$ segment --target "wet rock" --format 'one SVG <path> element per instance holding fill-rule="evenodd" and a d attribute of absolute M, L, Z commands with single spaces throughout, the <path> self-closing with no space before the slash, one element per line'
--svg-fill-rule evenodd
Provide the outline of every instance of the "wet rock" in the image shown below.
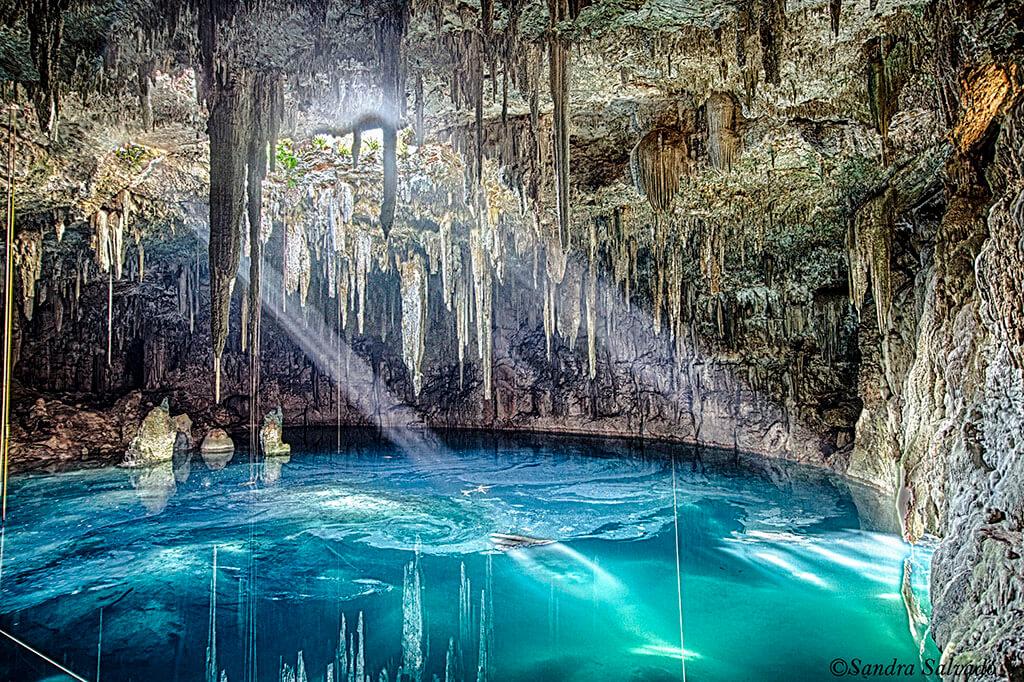
<path fill-rule="evenodd" d="M 183 449 L 192 449 L 194 446 L 194 440 L 192 434 L 192 420 L 188 415 L 184 413 L 173 418 L 174 426 L 176 434 L 175 447 L 176 450 Z"/>
<path fill-rule="evenodd" d="M 268 457 L 273 456 L 290 455 L 291 446 L 283 442 L 282 438 L 283 432 L 283 413 L 279 406 L 277 409 L 268 413 L 265 417 L 260 432 L 260 442 L 263 454 Z"/>
<path fill-rule="evenodd" d="M 261 477 L 265 483 L 273 483 L 280 479 L 282 466 L 290 461 L 291 446 L 282 441 L 283 425 L 283 412 L 279 407 L 266 415 L 260 431 L 260 441 L 264 459 Z"/>
<path fill-rule="evenodd" d="M 140 426 L 137 434 L 130 444 L 121 466 L 144 466 L 160 462 L 170 461 L 173 457 L 177 433 L 175 422 L 171 417 L 168 402 L 165 398 L 162 404 L 152 409 L 147 415 Z"/>
<path fill-rule="evenodd" d="M 212 470 L 223 469 L 234 455 L 234 444 L 231 438 L 222 428 L 212 428 L 205 437 L 200 447 L 201 455 L 208 468 Z"/>

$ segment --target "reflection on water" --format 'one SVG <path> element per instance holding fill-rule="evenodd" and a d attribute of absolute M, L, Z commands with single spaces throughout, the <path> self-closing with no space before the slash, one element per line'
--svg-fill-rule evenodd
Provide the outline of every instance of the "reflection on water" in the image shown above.
<path fill-rule="evenodd" d="M 289 433 L 296 453 L 250 467 L 246 452 L 234 454 L 237 465 L 187 452 L 157 466 L 19 477 L 12 482 L 12 519 L 0 540 L 0 627 L 86 678 L 107 680 L 374 680 L 671 680 L 681 678 L 681 658 L 692 680 L 823 679 L 835 657 L 914 663 L 935 652 L 927 633 L 927 549 L 904 546 L 870 491 L 822 472 L 710 450 L 637 446 L 621 442 L 451 435 L 431 443 L 403 437 L 401 449 L 361 431 L 345 432 L 348 444 L 336 452 L 334 434 Z M 54 668 L 10 642 L 0 642 L 0 679 L 39 680 L 58 674 Z M 685 644 L 680 640 L 674 514 L 678 513 Z M 679 469 L 674 511 L 671 456 Z"/>

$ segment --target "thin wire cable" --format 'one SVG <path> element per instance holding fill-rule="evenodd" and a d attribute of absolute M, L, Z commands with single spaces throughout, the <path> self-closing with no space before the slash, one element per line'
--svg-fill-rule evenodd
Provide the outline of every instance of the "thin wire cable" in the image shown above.
<path fill-rule="evenodd" d="M 12 105 L 9 115 L 8 176 L 6 236 L 5 305 L 4 323 L 3 392 L 3 404 L 0 413 L 0 452 L 2 456 L 2 510 L 0 510 L 0 523 L 6 523 L 9 470 L 10 413 L 13 345 L 13 255 L 14 221 L 14 153 L 16 138 L 16 108 Z"/>
<path fill-rule="evenodd" d="M 103 607 L 101 606 L 99 610 L 99 634 L 97 648 L 97 661 L 95 682 L 100 682 L 101 678 L 102 643 L 103 641 Z"/>
<path fill-rule="evenodd" d="M 54 660 L 3 630 L 0 630 L 0 635 L 4 636 L 19 646 L 30 652 L 46 662 L 52 665 L 73 679 L 82 682 L 90 682 L 85 678 L 78 675 Z"/>
<path fill-rule="evenodd" d="M 679 621 L 680 653 L 682 676 L 682 681 L 686 682 L 685 650 L 683 616 L 681 560 L 677 491 L 675 459 L 672 458 L 672 465 L 673 514 L 675 531 L 675 552 L 677 587 L 677 597 Z"/>

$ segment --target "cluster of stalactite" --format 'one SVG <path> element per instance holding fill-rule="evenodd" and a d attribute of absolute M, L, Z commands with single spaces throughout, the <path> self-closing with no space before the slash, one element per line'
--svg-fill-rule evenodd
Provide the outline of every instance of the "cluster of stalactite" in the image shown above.
<path fill-rule="evenodd" d="M 29 28 L 31 57 L 38 73 L 38 80 L 34 87 L 33 97 L 40 129 L 55 136 L 60 107 L 60 94 L 61 85 L 58 72 L 59 65 L 60 47 L 64 28 L 64 14 L 72 2 L 69 0 L 29 0 L 27 22 Z"/>
<path fill-rule="evenodd" d="M 756 89 L 757 71 L 748 60 L 751 39 L 756 40 L 760 53 L 760 65 L 767 83 L 775 85 L 780 84 L 780 64 L 784 47 L 787 22 L 785 0 L 741 0 L 737 6 L 736 19 L 736 58 L 739 68 L 743 71 L 749 99 Z"/>
<path fill-rule="evenodd" d="M 730 171 L 740 151 L 740 137 L 738 133 L 738 126 L 742 117 L 740 107 L 731 94 L 716 92 L 711 95 L 704 106 L 707 131 L 707 147 L 709 163 L 719 171 Z"/>
<path fill-rule="evenodd" d="M 113 295 L 114 281 L 122 279 L 126 252 L 125 232 L 130 229 L 134 237 L 138 255 L 138 264 L 139 280 L 144 274 L 144 251 L 141 245 L 141 230 L 132 228 L 132 194 L 127 190 L 121 190 L 110 207 L 99 208 L 90 218 L 94 233 L 92 245 L 99 273 L 108 275 L 107 319 L 107 366 L 111 364 L 113 336 Z"/>
<path fill-rule="evenodd" d="M 847 247 L 849 262 L 850 298 L 859 313 L 862 309 L 869 291 L 873 298 L 877 316 L 878 330 L 888 330 L 893 295 L 891 265 L 892 242 L 894 230 L 894 193 L 890 190 L 886 190 L 866 203 L 856 214 L 848 232 Z"/>
<path fill-rule="evenodd" d="M 513 257 L 533 259 L 534 286 L 544 291 L 544 323 L 550 352 L 556 333 L 574 346 L 585 325 L 589 375 L 596 376 L 598 308 L 611 305 L 599 299 L 621 292 L 627 307 L 650 296 L 655 329 L 692 337 L 693 274 L 683 264 L 695 261 L 712 296 L 722 293 L 729 229 L 710 219 L 668 215 L 695 156 L 691 129 L 656 128 L 642 137 L 629 156 L 635 184 L 655 214 L 623 206 L 601 216 L 573 215 L 569 200 L 570 26 L 579 11 L 578 3 L 549 0 L 547 32 L 531 42 L 518 35 L 518 18 L 526 0 L 499 5 L 485 0 L 478 11 L 463 4 L 458 11 L 473 16 L 464 29 L 443 32 L 452 63 L 450 93 L 459 113 L 472 111 L 472 124 L 455 126 L 448 132 L 463 161 L 460 184 L 409 173 L 399 161 L 398 132 L 405 124 L 407 2 L 393 0 L 383 10 L 376 38 L 380 115 L 354 120 L 328 132 L 353 134 L 350 167 L 305 194 L 288 191 L 282 177 L 267 178 L 284 112 L 284 75 L 233 62 L 229 33 L 238 12 L 258 11 L 245 2 L 199 3 L 195 8 L 201 63 L 200 95 L 209 111 L 210 191 L 209 256 L 212 340 L 218 401 L 221 359 L 229 336 L 231 303 L 243 254 L 249 258 L 248 283 L 240 310 L 243 350 L 250 351 L 250 396 L 258 396 L 263 266 L 272 260 L 281 266 L 281 307 L 335 298 L 338 329 L 366 333 L 369 280 L 377 274 L 391 277 L 398 293 L 389 322 L 399 315 L 403 354 L 416 395 L 421 391 L 428 302 L 438 295 L 452 314 L 460 365 L 476 352 L 487 396 L 492 391 L 491 347 L 495 297 Z M 741 112 L 733 96 L 714 92 L 703 106 L 707 159 L 716 170 L 728 172 L 739 155 Z M 778 81 L 778 58 L 784 42 L 785 12 L 781 2 L 767 0 L 742 4 L 739 15 L 760 43 L 762 66 L 770 83 Z M 107 207 L 102 229 L 94 216 L 101 271 L 119 279 L 127 220 L 116 207 Z M 289 78 L 289 88 L 334 88 L 340 102 L 363 83 L 320 64 L 307 67 L 328 70 L 326 82 Z M 182 268 L 178 302 L 183 316 L 195 321 L 199 273 L 190 267 Z M 150 82 L 155 64 L 141 63 L 136 74 L 143 125 L 151 127 Z M 415 79 L 415 140 L 425 143 L 425 68 Z M 374 128 L 383 130 L 382 174 L 374 175 L 374 151 L 361 145 L 361 133 Z M 720 335 L 726 338 L 739 315 L 723 307 L 716 315 Z M 529 113 L 509 111 L 510 88 L 529 104 Z M 501 119 L 484 116 L 489 84 L 492 105 L 501 100 Z M 552 113 L 541 113 L 545 65 Z M 604 272 L 611 272 L 616 287 L 598 286 Z M 144 268 L 142 249 L 137 237 L 138 271 Z M 430 6 L 443 21 L 441 2 Z M 735 224 L 753 223 L 754 218 L 740 216 Z M 376 214 L 361 205 L 376 202 Z"/>
<path fill-rule="evenodd" d="M 630 169 L 637 192 L 648 200 L 652 208 L 658 211 L 668 211 L 679 189 L 680 181 L 683 175 L 688 172 L 690 154 L 686 136 L 675 130 L 655 129 L 646 135 L 635 145 L 630 154 Z"/>

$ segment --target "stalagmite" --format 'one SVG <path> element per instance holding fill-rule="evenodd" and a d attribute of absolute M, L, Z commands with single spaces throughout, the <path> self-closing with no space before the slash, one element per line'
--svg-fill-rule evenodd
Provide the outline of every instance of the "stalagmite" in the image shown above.
<path fill-rule="evenodd" d="M 472 621 L 472 596 L 471 583 L 466 574 L 465 562 L 460 562 L 459 612 L 459 644 L 460 651 L 466 651 L 470 644 L 473 634 Z"/>
<path fill-rule="evenodd" d="M 488 676 L 490 651 L 488 647 L 488 635 L 489 619 L 492 617 L 487 608 L 486 592 L 481 589 L 480 598 L 478 648 L 478 658 L 476 682 L 487 682 Z"/>
<path fill-rule="evenodd" d="M 364 626 L 364 617 L 361 610 L 358 617 L 356 634 L 357 640 L 357 647 L 354 656 L 353 670 L 356 680 L 361 681 L 365 680 L 365 649 Z"/>
<path fill-rule="evenodd" d="M 208 624 L 208 641 L 206 649 L 206 669 L 205 682 L 217 682 L 217 661 L 216 632 L 217 570 L 217 546 L 213 546 L 213 554 L 210 589 L 209 596 L 210 600 Z"/>
<path fill-rule="evenodd" d="M 349 674 L 350 664 L 350 655 L 348 646 L 346 617 L 342 613 L 339 634 L 339 640 L 335 652 L 334 669 L 337 674 L 336 680 L 329 678 L 327 682 L 347 682 Z"/>

